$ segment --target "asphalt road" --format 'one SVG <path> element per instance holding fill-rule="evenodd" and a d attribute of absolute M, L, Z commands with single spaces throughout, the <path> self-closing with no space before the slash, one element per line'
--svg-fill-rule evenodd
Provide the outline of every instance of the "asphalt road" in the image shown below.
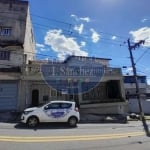
<path fill-rule="evenodd" d="M 16 124 L 0 123 L 0 150 L 57 150 L 125 150 L 129 149 L 144 150 L 150 150 L 150 137 L 146 137 L 141 121 L 133 121 L 126 124 L 105 123 L 101 124 L 97 123 L 89 124 L 80 124 L 75 128 L 70 128 L 64 124 L 42 124 L 36 128 L 32 129 L 28 128 L 24 125 L 20 124 Z M 150 126 L 150 122 L 146 122 Z"/>

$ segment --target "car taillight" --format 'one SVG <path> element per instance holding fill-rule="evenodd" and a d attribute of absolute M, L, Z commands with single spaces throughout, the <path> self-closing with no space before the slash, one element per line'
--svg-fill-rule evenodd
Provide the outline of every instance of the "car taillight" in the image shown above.
<path fill-rule="evenodd" d="M 79 111 L 78 107 L 75 107 L 75 111 L 79 112 L 77 111 Z"/>

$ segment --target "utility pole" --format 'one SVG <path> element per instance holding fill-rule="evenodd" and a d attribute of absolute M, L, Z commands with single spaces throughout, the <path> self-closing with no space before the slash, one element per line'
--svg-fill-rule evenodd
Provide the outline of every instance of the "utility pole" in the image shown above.
<path fill-rule="evenodd" d="M 133 74 L 135 81 L 136 91 L 138 102 L 140 114 L 140 118 L 142 121 L 145 131 L 148 137 L 149 136 L 150 136 L 149 130 L 145 120 L 144 114 L 141 103 L 140 97 L 140 93 L 138 81 L 136 69 L 133 56 L 132 52 L 133 48 L 135 51 L 135 49 L 140 47 L 141 44 L 144 44 L 145 41 L 143 40 L 138 41 L 140 42 L 134 43 L 135 44 L 131 46 L 130 41 L 130 39 L 128 39 L 127 43 L 128 41 L 128 47 L 130 55 L 130 57 L 132 65 L 133 70 Z"/>

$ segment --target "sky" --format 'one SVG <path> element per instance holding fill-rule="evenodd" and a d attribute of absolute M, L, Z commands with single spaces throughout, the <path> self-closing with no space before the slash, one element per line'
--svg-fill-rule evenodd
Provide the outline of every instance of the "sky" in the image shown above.
<path fill-rule="evenodd" d="M 109 66 L 117 68 L 122 68 L 123 74 L 127 74 L 132 75 L 132 68 L 128 46 L 127 40 L 129 39 L 132 47 L 136 42 L 137 44 L 141 39 L 146 41 L 134 50 L 133 48 L 132 51 L 137 72 L 138 75 L 146 75 L 148 84 L 150 84 L 150 16 L 150 0 L 43 0 L 45 1 L 37 0 L 29 0 L 29 4 L 33 28 L 34 35 L 36 44 L 36 58 L 38 59 L 63 61 L 67 57 L 71 55 L 95 57 L 112 59 Z"/>

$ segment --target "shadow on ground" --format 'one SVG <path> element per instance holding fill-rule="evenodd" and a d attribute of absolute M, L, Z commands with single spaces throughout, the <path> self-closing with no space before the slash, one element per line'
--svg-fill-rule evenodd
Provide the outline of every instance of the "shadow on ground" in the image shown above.
<path fill-rule="evenodd" d="M 71 127 L 65 123 L 41 123 L 35 127 L 30 127 L 25 124 L 21 123 L 17 123 L 14 127 L 17 129 L 24 129 L 22 130 L 29 129 L 37 131 L 35 130 L 53 129 L 72 129 L 77 127 Z"/>

